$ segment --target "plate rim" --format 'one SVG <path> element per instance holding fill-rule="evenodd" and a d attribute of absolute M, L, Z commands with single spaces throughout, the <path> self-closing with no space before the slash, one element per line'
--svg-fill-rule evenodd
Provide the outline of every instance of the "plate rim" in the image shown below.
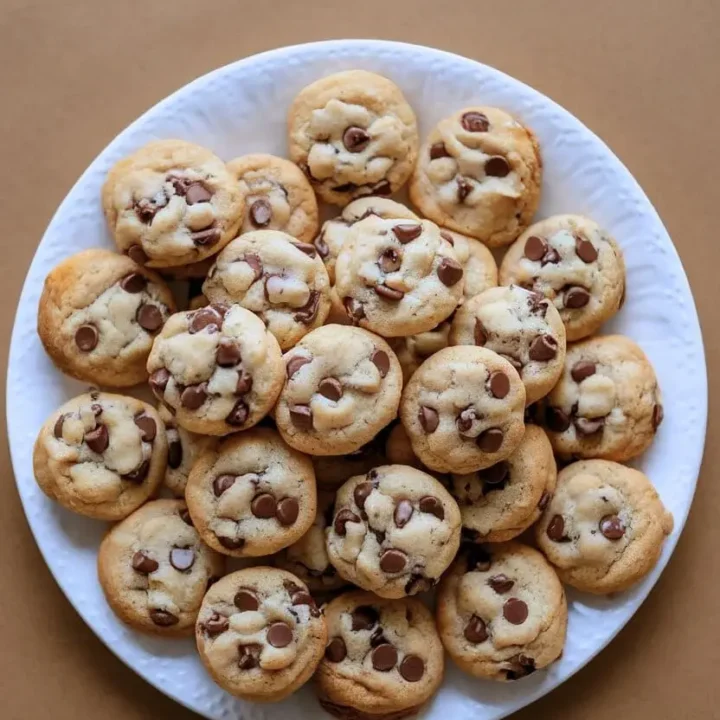
<path fill-rule="evenodd" d="M 431 54 L 438 58 L 458 60 L 488 69 L 508 83 L 518 85 L 548 103 L 569 122 L 577 126 L 606 156 L 608 161 L 616 165 L 616 170 L 625 175 L 637 197 L 644 199 L 645 206 L 643 210 L 668 240 L 667 247 L 681 270 L 678 280 L 690 301 L 688 311 L 695 318 L 694 327 L 688 328 L 699 351 L 697 381 L 702 390 L 697 399 L 702 441 L 696 457 L 689 462 L 692 485 L 689 501 L 681 517 L 675 516 L 675 531 L 666 541 L 668 552 L 663 554 L 654 569 L 652 580 L 627 602 L 632 610 L 603 640 L 599 647 L 573 669 L 561 681 L 549 688 L 542 684 L 524 697 L 521 704 L 494 717 L 501 718 L 529 705 L 560 687 L 604 650 L 635 615 L 655 586 L 673 555 L 686 524 L 696 491 L 707 439 L 708 399 L 707 362 L 702 329 L 695 299 L 681 258 L 655 207 L 634 176 L 609 146 L 577 117 L 545 93 L 491 65 L 446 50 L 424 45 L 391 40 L 357 38 L 325 40 L 277 47 L 232 61 L 199 76 L 178 88 L 155 103 L 128 124 L 108 142 L 92 160 L 66 193 L 50 219 L 28 267 L 16 308 L 9 344 L 6 383 L 6 417 L 8 444 L 14 479 L 28 525 L 47 568 L 72 607 L 103 644 L 131 670 L 168 698 L 194 712 L 199 712 L 183 699 L 169 693 L 145 670 L 130 664 L 109 642 L 85 612 L 72 600 L 63 580 L 51 563 L 27 507 L 29 500 L 24 493 L 17 470 L 22 469 L 18 446 L 18 429 L 14 428 L 10 405 L 11 369 L 17 362 L 20 330 L 18 316 L 31 291 L 31 277 L 41 246 L 64 210 L 69 198 L 96 166 L 102 164 L 106 156 L 113 153 L 113 147 L 151 115 L 161 111 L 179 95 L 192 92 L 194 87 L 235 68 L 310 49 L 331 51 L 341 46 L 345 48 L 416 51 Z"/>

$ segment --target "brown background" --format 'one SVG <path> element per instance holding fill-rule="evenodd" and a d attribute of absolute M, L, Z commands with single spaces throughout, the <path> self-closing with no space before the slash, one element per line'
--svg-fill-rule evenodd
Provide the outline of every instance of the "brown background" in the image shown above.
<path fill-rule="evenodd" d="M 516 717 L 590 718 L 720 718 L 720 641 L 720 554 L 717 550 L 720 500 L 714 466 L 720 459 L 720 446 L 711 440 L 718 426 L 712 411 L 720 390 L 712 371 L 720 359 L 720 324 L 712 319 L 718 311 L 718 193 L 720 86 L 720 2 L 716 0 L 580 0 L 491 3 L 451 0 L 365 0 L 359 3 L 303 0 L 118 0 L 0 0 L 0 155 L 3 175 L 0 208 L 2 223 L 0 338 L 4 370 L 12 321 L 23 278 L 44 229 L 59 202 L 94 156 L 124 127 L 155 102 L 197 76 L 235 59 L 277 46 L 327 38 L 378 36 L 440 47 L 486 62 L 532 85 L 565 106 L 608 142 L 643 186 L 665 222 L 684 262 L 700 310 L 710 371 L 711 419 L 704 468 L 690 519 L 670 565 L 645 605 L 610 647 L 571 681 Z M 152 717 L 195 718 L 153 689 L 111 655 L 75 613 L 53 581 L 28 530 L 14 486 L 6 445 L 0 442 L 0 638 L 0 715 L 7 720 L 51 717 L 60 720 L 82 717 L 131 720 Z"/>

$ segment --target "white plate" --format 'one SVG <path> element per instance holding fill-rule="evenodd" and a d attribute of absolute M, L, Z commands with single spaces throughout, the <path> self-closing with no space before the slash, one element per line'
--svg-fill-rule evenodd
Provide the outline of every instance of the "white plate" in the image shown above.
<path fill-rule="evenodd" d="M 74 252 L 94 246 L 113 247 L 100 208 L 100 187 L 110 165 L 151 139 L 179 137 L 213 148 L 223 159 L 258 151 L 285 155 L 285 114 L 294 95 L 306 84 L 331 72 L 358 67 L 385 74 L 397 82 L 418 114 L 423 136 L 442 116 L 473 102 L 505 107 L 531 126 L 539 138 L 545 169 L 540 217 L 563 212 L 585 213 L 610 230 L 625 251 L 628 275 L 627 303 L 610 329 L 629 335 L 643 347 L 654 363 L 664 396 L 666 417 L 654 445 L 638 464 L 650 476 L 675 518 L 675 528 L 654 571 L 631 591 L 611 598 L 595 598 L 571 592 L 567 646 L 561 660 L 549 669 L 510 685 L 479 681 L 461 673 L 449 661 L 445 684 L 421 717 L 426 719 L 483 720 L 503 717 L 552 690 L 588 662 L 625 625 L 652 588 L 675 547 L 691 503 L 703 451 L 707 410 L 707 382 L 701 334 L 693 299 L 678 256 L 656 212 L 629 172 L 602 142 L 569 113 L 539 93 L 500 72 L 467 59 L 428 48 L 380 41 L 334 41 L 286 48 L 242 60 L 196 80 L 150 110 L 116 138 L 88 168 L 60 206 L 37 251 L 23 289 L 12 338 L 7 389 L 9 440 L 18 488 L 33 533 L 52 573 L 72 604 L 97 635 L 128 665 L 160 690 L 208 719 L 313 720 L 322 715 L 308 687 L 279 706 L 259 706 L 238 701 L 212 684 L 194 651 L 193 642 L 146 638 L 127 629 L 108 610 L 95 575 L 96 553 L 105 525 L 67 512 L 43 496 L 32 476 L 32 446 L 41 424 L 60 404 L 84 388 L 62 376 L 46 357 L 35 331 L 37 305 L 44 277 L 54 265 Z"/>

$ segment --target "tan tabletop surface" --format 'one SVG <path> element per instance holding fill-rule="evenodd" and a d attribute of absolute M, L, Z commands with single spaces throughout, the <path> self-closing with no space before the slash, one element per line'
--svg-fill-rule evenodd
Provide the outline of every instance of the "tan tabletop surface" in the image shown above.
<path fill-rule="evenodd" d="M 197 76 L 236 59 L 278 46 L 328 38 L 380 37 L 436 46 L 491 64 L 542 91 L 580 118 L 612 147 L 645 189 L 667 226 L 688 273 L 702 321 L 710 376 L 711 407 L 718 404 L 720 385 L 712 371 L 720 363 L 719 269 L 720 147 L 720 0 L 517 0 L 507 3 L 448 0 L 367 0 L 357 3 L 322 0 L 123 0 L 1 0 L 0 5 L 0 152 L 3 189 L 0 193 L 2 293 L 0 339 L 4 367 L 13 317 L 24 275 L 52 213 L 85 167 L 120 130 L 160 99 Z M 717 417 L 711 413 L 704 468 L 689 521 L 671 562 L 649 599 L 622 633 L 600 656 L 571 680 L 516 718 L 552 717 L 556 720 L 624 718 L 720 719 L 720 537 L 720 484 L 715 465 L 720 459 Z M 115 658 L 84 624 L 57 587 L 34 544 L 15 489 L 6 444 L 0 442 L 0 716 L 6 720 L 144 719 L 196 717 L 153 689 Z"/>

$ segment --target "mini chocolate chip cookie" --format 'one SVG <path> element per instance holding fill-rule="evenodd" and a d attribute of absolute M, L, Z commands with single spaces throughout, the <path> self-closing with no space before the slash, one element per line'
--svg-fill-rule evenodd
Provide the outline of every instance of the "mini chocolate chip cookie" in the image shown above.
<path fill-rule="evenodd" d="M 214 681 L 229 693 L 250 701 L 279 701 L 296 691 L 312 676 L 322 657 L 327 641 L 326 621 L 303 582 L 287 571 L 268 567 L 254 567 L 231 573 L 212 586 L 203 600 L 196 626 L 196 640 L 201 659 Z"/>
<path fill-rule="evenodd" d="M 277 339 L 282 350 L 290 349 L 307 333 L 323 324 L 330 310 L 329 281 L 324 265 L 314 245 L 295 241 L 292 237 L 280 231 L 262 230 L 244 234 L 231 242 L 219 255 L 203 286 L 204 295 L 212 302 L 237 303 L 258 315 Z"/>
<path fill-rule="evenodd" d="M 521 235 L 505 255 L 500 268 L 500 285 L 516 284 L 542 294 L 552 302 L 558 310 L 565 326 L 568 341 L 575 341 L 593 334 L 620 309 L 624 298 L 625 286 L 625 267 L 622 252 L 615 240 L 594 221 L 579 215 L 557 215 L 534 224 Z"/>
<path fill-rule="evenodd" d="M 425 221 L 410 221 L 382 218 L 371 215 L 354 225 L 338 256 L 335 288 L 352 322 L 386 337 L 411 335 L 433 329 L 453 312 L 463 297 L 464 271 L 452 245 L 433 222 Z"/>
<path fill-rule="evenodd" d="M 383 432 L 357 450 L 342 456 L 313 456 L 312 459 L 317 481 L 319 487 L 335 491 L 351 477 L 365 474 L 373 468 L 387 463 L 384 448 Z"/>
<path fill-rule="evenodd" d="M 298 450 L 314 455 L 342 455 L 356 451 L 371 440 L 396 416 L 402 389 L 402 372 L 394 353 L 383 339 L 363 329 L 336 325 L 328 325 L 311 332 L 284 356 L 287 378 L 274 411 L 277 428 L 287 443 Z"/>
<path fill-rule="evenodd" d="M 203 543 L 193 526 L 184 502 L 180 500 L 161 499 L 149 502 L 111 529 L 101 543 L 98 555 L 98 571 L 100 583 L 111 608 L 120 619 L 136 630 L 166 636 L 191 635 L 207 588 L 224 574 L 225 558 L 212 550 Z"/>
<path fill-rule="evenodd" d="M 253 313 L 239 306 L 216 303 L 198 310 L 178 313 L 170 318 L 155 341 L 147 364 L 151 388 L 157 397 L 174 412 L 177 424 L 192 432 L 211 435 L 223 435 L 253 426 L 271 410 L 282 386 L 284 375 L 282 355 L 276 339 Z"/>
<path fill-rule="evenodd" d="M 318 505 L 315 520 L 312 526 L 297 542 L 275 555 L 273 564 L 294 574 L 302 580 L 313 593 L 323 594 L 341 589 L 348 584 L 337 572 L 328 557 L 325 540 L 326 528 L 333 522 L 335 493 L 321 489 L 318 493 Z"/>
<path fill-rule="evenodd" d="M 161 140 L 149 143 L 115 165 L 110 171 L 102 190 L 103 210 L 118 248 L 139 264 L 161 268 L 193 263 L 216 253 L 236 235 L 242 221 L 244 206 L 244 197 L 236 180 L 228 171 L 224 162 L 208 149 L 180 140 Z"/>
<path fill-rule="evenodd" d="M 640 471 L 606 460 L 587 460 L 571 464 L 559 472 L 556 491 L 536 528 L 536 536 L 539 547 L 555 567 L 562 581 L 584 592 L 604 594 L 625 590 L 637 582 L 653 569 L 660 556 L 665 538 L 673 530 L 673 517 L 665 508 L 650 480 Z"/>
<path fill-rule="evenodd" d="M 418 160 L 410 185 L 410 196 L 413 203 L 427 217 L 441 225 L 481 240 L 491 248 L 510 244 L 529 224 L 538 206 L 542 171 L 542 163 L 536 138 L 533 133 L 505 111 L 491 107 L 473 107 L 460 110 L 437 124 L 420 150 Z"/>
<path fill-rule="evenodd" d="M 335 598 L 325 608 L 328 631 L 328 643 L 315 677 L 319 702 L 328 713 L 342 720 L 397 720 L 417 714 L 423 705 L 439 688 L 444 674 L 444 652 L 430 611 L 417 598 L 381 599 L 368 592 L 352 591 Z"/>
<path fill-rule="evenodd" d="M 207 544 L 220 552 L 238 557 L 255 557 L 271 554 L 298 541 L 312 525 L 316 514 L 316 489 L 314 473 L 310 459 L 287 446 L 273 429 L 255 428 L 219 441 L 199 456 L 190 473 L 185 492 L 189 510 L 198 532 Z"/>
<path fill-rule="evenodd" d="M 51 415 L 41 429 L 34 446 L 33 462 L 35 478 L 45 494 L 68 509 L 91 518 L 114 521 L 127 517 L 155 493 L 165 474 L 168 451 L 160 417 L 152 406 L 134 398 L 92 391 L 69 401 Z"/>
<path fill-rule="evenodd" d="M 175 311 L 175 304 L 171 291 L 157 274 L 140 266 L 131 259 L 103 249 L 90 249 L 71 256 L 55 267 L 46 278 L 38 309 L 38 334 L 46 350 L 59 369 L 77 379 L 101 386 L 120 388 L 132 386 L 147 380 L 146 362 L 155 337 L 170 314 Z"/>
<path fill-rule="evenodd" d="M 210 447 L 213 442 L 213 437 L 193 433 L 177 425 L 174 415 L 161 402 L 158 407 L 158 413 L 163 422 L 168 446 L 168 458 L 164 481 L 164 485 L 177 497 L 184 498 L 187 481 L 191 469 L 196 460 L 203 451 Z"/>
<path fill-rule="evenodd" d="M 362 70 L 350 70 L 325 77 L 304 88 L 294 100 L 288 115 L 289 151 L 291 159 L 304 169 L 317 194 L 326 202 L 342 206 L 359 197 L 373 195 L 392 195 L 409 179 L 417 156 L 418 134 L 415 115 L 399 88 L 385 77 Z"/>
<path fill-rule="evenodd" d="M 531 404 L 547 394 L 556 384 L 563 370 L 566 348 L 566 337 L 564 325 L 557 309 L 543 296 L 512 284 L 512 286 L 492 288 L 468 300 L 454 315 L 449 340 L 451 345 L 479 345 L 498 353 L 512 364 L 520 375 L 526 390 L 526 404 Z"/>
<path fill-rule="evenodd" d="M 314 239 L 314 244 L 326 267 L 331 283 L 335 283 L 335 266 L 338 255 L 353 226 L 358 222 L 371 215 L 386 219 L 401 219 L 415 221 L 421 220 L 417 215 L 404 205 L 388 198 L 376 197 L 368 197 L 355 200 L 347 205 L 339 216 L 327 220 L 323 225 L 319 235 Z"/>
<path fill-rule="evenodd" d="M 651 445 L 664 415 L 661 394 L 653 367 L 640 347 L 624 336 L 614 335 L 591 338 L 581 342 L 568 345 L 563 373 L 557 385 L 542 403 L 544 410 L 539 415 L 546 428 L 555 452 L 562 456 L 578 458 L 598 458 L 623 462 L 641 454 Z"/>
<path fill-rule="evenodd" d="M 553 568 L 537 550 L 513 541 L 489 546 L 468 545 L 440 584 L 437 600 L 437 624 L 442 643 L 451 657 L 461 669 L 477 677 L 503 681 L 516 680 L 547 666 L 560 657 L 565 643 L 568 612 L 563 588 Z"/>
<path fill-rule="evenodd" d="M 520 445 L 524 432 L 525 389 L 515 368 L 504 358 L 485 348 L 469 346 L 458 346 L 443 349 L 428 358 L 413 375 L 404 390 L 400 406 L 400 416 L 415 453 L 426 466 L 438 472 L 469 473 L 489 467 L 505 459 Z"/>
<path fill-rule="evenodd" d="M 536 522 L 552 497 L 557 479 L 557 469 L 551 445 L 544 431 L 537 426 L 527 425 L 520 445 L 507 459 L 478 472 L 462 475 L 453 475 L 450 491 L 459 504 L 464 534 L 479 542 L 502 542 L 515 538 Z"/>
<path fill-rule="evenodd" d="M 317 234 L 319 225 L 317 200 L 309 181 L 297 165 L 283 158 L 265 154 L 253 154 L 237 158 L 228 163 L 227 168 L 238 181 L 245 197 L 246 211 L 240 234 L 262 229 L 283 231 L 302 243 L 311 243 Z"/>
<path fill-rule="evenodd" d="M 397 598 L 427 590 L 435 584 L 456 555 L 460 542 L 461 515 L 456 502 L 439 482 L 428 474 L 406 465 L 386 465 L 371 470 L 368 474 L 349 479 L 337 492 L 334 518 L 327 532 L 327 547 L 329 559 L 340 575 L 353 584 L 387 598 Z"/>

